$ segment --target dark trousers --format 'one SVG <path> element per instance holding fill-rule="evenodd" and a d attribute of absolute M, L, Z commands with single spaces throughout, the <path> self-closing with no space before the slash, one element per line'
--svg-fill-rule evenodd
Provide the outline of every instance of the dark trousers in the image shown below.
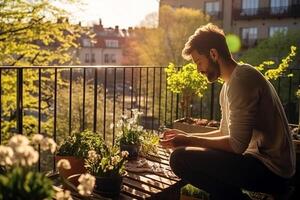
<path fill-rule="evenodd" d="M 173 151 L 170 158 L 170 165 L 174 173 L 183 180 L 199 188 L 204 190 L 210 194 L 210 199 L 225 200 L 238 200 L 249 199 L 246 195 L 242 193 L 241 189 L 259 192 L 269 193 L 273 194 L 283 192 L 289 181 L 275 174 L 271 171 L 260 161 L 250 155 L 241 155 L 228 152 L 202 148 L 190 147 L 180 147 Z"/>

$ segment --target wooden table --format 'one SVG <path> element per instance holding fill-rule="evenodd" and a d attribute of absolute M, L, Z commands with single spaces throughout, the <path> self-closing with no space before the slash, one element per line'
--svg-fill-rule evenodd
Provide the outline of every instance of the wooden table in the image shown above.
<path fill-rule="evenodd" d="M 138 172 L 127 170 L 128 171 L 127 175 L 123 178 L 123 188 L 119 199 L 150 199 L 175 200 L 180 198 L 180 189 L 184 184 L 179 178 L 175 176 L 171 169 L 169 165 L 169 157 L 170 153 L 167 149 L 159 148 L 159 152 L 155 155 L 150 155 L 145 157 L 149 163 L 154 164 L 166 170 L 165 173 L 159 173 L 150 170 L 145 172 Z M 133 160 L 128 162 L 134 162 Z"/>
<path fill-rule="evenodd" d="M 127 174 L 123 179 L 123 183 L 122 190 L 120 195 L 117 199 L 125 200 L 140 199 L 148 199 L 171 200 L 175 200 L 180 199 L 180 190 L 182 186 L 184 186 L 183 182 L 172 172 L 169 163 L 169 158 L 170 152 L 167 150 L 160 147 L 158 153 L 154 155 L 147 155 L 138 159 L 146 159 L 148 163 L 154 164 L 165 170 L 165 173 L 158 173 L 152 170 L 147 170 L 142 172 L 130 171 L 127 170 Z M 71 193 L 74 200 L 78 200 L 82 198 L 81 197 L 76 190 Z M 54 188 L 58 191 L 62 190 L 60 184 L 57 183 L 58 187 L 54 186 Z M 95 196 L 89 199 L 95 200 L 100 199 Z M 133 163 L 137 161 L 130 161 L 127 163 Z"/>

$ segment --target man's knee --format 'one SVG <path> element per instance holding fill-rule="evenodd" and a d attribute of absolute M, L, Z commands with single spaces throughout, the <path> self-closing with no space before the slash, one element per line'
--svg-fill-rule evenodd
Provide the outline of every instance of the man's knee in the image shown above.
<path fill-rule="evenodd" d="M 180 176 L 181 172 L 184 171 L 185 161 L 185 157 L 186 151 L 184 147 L 181 147 L 176 149 L 171 153 L 170 158 L 170 166 L 174 173 L 178 176 Z"/>

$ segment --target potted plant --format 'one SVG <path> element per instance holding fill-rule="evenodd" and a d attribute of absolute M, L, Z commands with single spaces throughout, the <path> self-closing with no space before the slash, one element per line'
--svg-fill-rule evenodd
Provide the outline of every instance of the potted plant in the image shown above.
<path fill-rule="evenodd" d="M 128 153 L 127 151 L 120 151 L 116 146 L 110 147 L 104 145 L 102 150 L 99 154 L 96 151 L 92 150 L 88 152 L 88 156 L 85 160 L 85 167 L 89 173 L 93 175 L 96 179 L 95 192 L 99 194 L 104 197 L 114 198 L 119 196 L 122 184 L 123 176 L 125 173 L 125 164 Z"/>
<path fill-rule="evenodd" d="M 81 174 L 86 172 L 85 168 L 84 167 L 84 159 L 88 156 L 88 152 L 91 150 L 95 150 L 96 152 L 100 152 L 104 143 L 103 139 L 100 136 L 100 135 L 94 132 L 87 130 L 80 132 L 76 132 L 70 136 L 66 138 L 63 142 L 59 147 L 55 157 L 57 162 L 62 159 L 65 159 L 69 161 L 71 166 L 71 170 L 66 170 L 62 168 L 58 168 L 60 175 L 61 175 L 65 178 L 75 174 Z"/>
<path fill-rule="evenodd" d="M 133 113 L 133 117 L 131 118 L 126 117 L 128 116 L 123 115 L 121 119 L 117 122 L 117 127 L 121 129 L 120 134 L 117 139 L 117 143 L 120 147 L 121 151 L 127 151 L 129 154 L 128 159 L 136 159 L 138 156 L 142 141 L 142 137 L 145 132 L 142 125 L 141 127 L 139 124 L 139 117 L 142 113 L 137 110 L 138 109 L 133 109 L 132 111 Z"/>
<path fill-rule="evenodd" d="M 0 199 L 13 199 L 17 200 L 26 199 L 52 199 L 54 192 L 52 185 L 52 181 L 44 174 L 40 172 L 34 170 L 34 166 L 37 162 L 39 157 L 38 151 L 34 149 L 33 144 L 37 140 L 35 136 L 31 142 L 26 136 L 20 135 L 14 135 L 9 141 L 7 146 L 0 145 L 0 166 L 1 170 L 0 175 Z M 46 150 L 50 148 L 52 153 L 56 150 L 56 145 L 53 139 L 43 137 L 39 135 L 40 140 L 39 140 L 42 150 Z"/>
<path fill-rule="evenodd" d="M 181 68 L 177 70 L 174 64 L 171 62 L 165 70 L 167 75 L 167 88 L 173 92 L 173 93 L 182 94 L 182 99 L 180 103 L 182 112 L 184 118 L 176 120 L 173 124 L 173 128 L 182 130 L 186 132 L 206 132 L 217 129 L 215 128 L 208 128 L 217 126 L 214 121 L 210 121 L 203 119 L 195 119 L 191 118 L 190 110 L 192 98 L 196 95 L 202 97 L 204 92 L 207 90 L 207 84 L 208 82 L 206 77 L 198 72 L 195 64 L 191 63 L 186 64 Z"/>

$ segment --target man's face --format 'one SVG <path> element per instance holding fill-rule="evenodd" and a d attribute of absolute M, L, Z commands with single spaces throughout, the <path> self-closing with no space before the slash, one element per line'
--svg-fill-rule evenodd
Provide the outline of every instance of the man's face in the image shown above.
<path fill-rule="evenodd" d="M 198 72 L 204 74 L 207 78 L 209 82 L 213 82 L 217 80 L 220 75 L 220 67 L 219 63 L 218 63 L 211 58 L 211 56 L 208 57 L 204 55 L 200 54 L 195 50 L 193 51 L 192 51 L 191 55 L 194 62 L 197 66 Z"/>

